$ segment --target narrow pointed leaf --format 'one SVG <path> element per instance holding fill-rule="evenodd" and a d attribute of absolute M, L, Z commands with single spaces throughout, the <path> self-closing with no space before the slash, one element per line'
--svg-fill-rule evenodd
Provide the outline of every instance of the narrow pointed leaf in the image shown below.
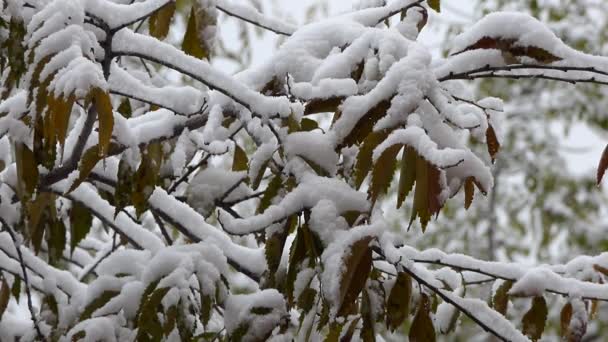
<path fill-rule="evenodd" d="M 398 192 L 397 207 L 398 209 L 402 206 L 403 202 L 407 196 L 411 191 L 414 185 L 416 178 L 416 162 L 417 154 L 415 150 L 409 146 L 405 146 L 403 153 L 401 164 L 401 168 Z"/>

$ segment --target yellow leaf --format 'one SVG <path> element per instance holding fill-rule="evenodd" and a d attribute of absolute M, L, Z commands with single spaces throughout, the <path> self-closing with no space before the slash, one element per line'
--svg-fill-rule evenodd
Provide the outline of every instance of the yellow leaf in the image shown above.
<path fill-rule="evenodd" d="M 169 2 L 164 6 L 153 14 L 150 18 L 149 25 L 149 29 L 150 35 L 161 40 L 165 38 L 169 31 L 170 26 L 176 7 L 175 2 Z"/>
<path fill-rule="evenodd" d="M 401 272 L 397 275 L 395 283 L 388 297 L 386 311 L 386 321 L 387 327 L 391 332 L 397 329 L 405 320 L 409 314 L 409 307 L 412 290 L 412 283 L 411 276 L 405 272 Z"/>
<path fill-rule="evenodd" d="M 233 159 L 232 170 L 235 171 L 247 171 L 248 169 L 248 158 L 244 150 L 237 144 L 235 144 L 235 149 Z"/>
<path fill-rule="evenodd" d="M 189 18 L 185 34 L 183 40 L 182 46 L 182 50 L 187 54 L 197 58 L 202 59 L 207 58 L 209 53 L 205 48 L 205 44 L 203 43 L 199 33 L 201 29 L 201 23 L 198 23 L 197 12 L 194 5 L 191 9 Z"/>
<path fill-rule="evenodd" d="M 522 320 L 523 326 L 523 333 L 528 336 L 531 340 L 536 341 L 540 339 L 544 330 L 548 311 L 546 302 L 543 296 L 538 296 L 533 298 L 531 307 L 528 312 L 524 315 Z"/>
<path fill-rule="evenodd" d="M 429 7 L 434 10 L 438 12 L 440 12 L 440 0 L 428 0 Z"/>
<path fill-rule="evenodd" d="M 95 145 L 84 152 L 81 158 L 79 166 L 79 175 L 78 177 L 71 186 L 68 191 L 68 193 L 72 192 L 75 189 L 86 179 L 95 166 L 101 159 L 99 151 L 99 146 Z"/>
<path fill-rule="evenodd" d="M 99 126 L 99 154 L 102 158 L 106 156 L 111 141 L 114 122 L 112 106 L 109 94 L 101 89 L 99 88 L 93 88 L 91 92 L 93 98 L 93 102 L 97 111 Z"/>

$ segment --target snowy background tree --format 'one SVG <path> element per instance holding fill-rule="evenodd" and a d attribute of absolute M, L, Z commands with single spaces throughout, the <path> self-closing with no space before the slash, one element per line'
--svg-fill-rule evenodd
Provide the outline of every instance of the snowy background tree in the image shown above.
<path fill-rule="evenodd" d="M 485 254 L 462 255 L 465 248 L 415 241 L 402 232 L 396 233 L 384 207 L 390 204 L 408 212 L 402 228 L 423 231 L 442 208 L 457 205 L 452 197 L 462 192 L 461 206 L 470 207 L 476 193 L 489 194 L 490 199 L 476 196 L 477 206 L 492 200 L 497 165 L 523 163 L 515 153 L 503 161 L 499 152 L 505 132 L 522 132 L 504 110 L 501 99 L 476 96 L 470 81 L 491 78 L 522 80 L 533 78 L 535 88 L 544 80 L 608 85 L 608 59 L 576 51 L 562 42 L 546 25 L 524 13 L 492 12 L 452 40 L 448 58 L 438 59 L 417 39 L 432 12 L 440 11 L 440 1 L 363 1 L 348 13 L 297 27 L 248 6 L 225 0 L 114 2 L 104 0 L 2 1 L 0 18 L 1 76 L 0 129 L 0 271 L 0 338 L 10 340 L 235 340 L 372 340 L 407 335 L 411 341 L 428 341 L 462 331 L 463 322 L 474 322 L 477 335 L 517 341 L 537 340 L 554 324 L 567 340 L 581 341 L 600 302 L 608 300 L 608 260 L 605 254 L 582 256 L 586 249 L 574 251 L 568 260 L 553 260 L 538 249 L 533 263 L 506 253 L 493 262 Z M 220 13 L 282 36 L 284 41 L 267 62 L 250 68 L 248 56 L 233 53 L 216 35 Z M 589 205 L 582 198 L 574 207 L 559 197 L 552 201 L 557 214 L 583 220 Z M 236 62 L 243 71 L 232 75 L 208 63 L 213 53 Z M 554 191 L 581 191 L 594 203 L 601 203 L 598 193 L 554 181 Z M 559 318 L 549 314 L 547 303 L 560 300 Z M 386 196 L 395 177 L 396 197 Z M 493 289 L 489 295 L 477 289 L 485 283 Z M 600 161 L 600 174 L 608 164 L 608 155 Z"/>

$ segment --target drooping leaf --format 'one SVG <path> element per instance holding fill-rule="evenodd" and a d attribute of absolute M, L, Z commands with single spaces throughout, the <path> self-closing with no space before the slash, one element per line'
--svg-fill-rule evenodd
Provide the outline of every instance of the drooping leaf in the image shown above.
<path fill-rule="evenodd" d="M 105 157 L 108 152 L 113 130 L 114 120 L 112 106 L 109 93 L 99 88 L 93 88 L 91 92 L 93 103 L 97 112 L 99 125 L 98 129 L 99 139 L 99 148 L 98 152 L 101 157 Z"/>
<path fill-rule="evenodd" d="M 365 178 L 373 166 L 372 157 L 373 151 L 381 142 L 385 140 L 389 133 L 389 132 L 384 130 L 370 133 L 364 140 L 360 147 L 359 154 L 358 152 L 356 163 L 354 168 L 355 182 L 356 187 L 360 188 Z"/>
<path fill-rule="evenodd" d="M 169 31 L 170 26 L 176 7 L 175 2 L 168 2 L 167 4 L 157 11 L 150 17 L 149 22 L 149 29 L 150 35 L 156 38 L 161 40 L 166 37 Z"/>
<path fill-rule="evenodd" d="M 543 296 L 535 296 L 532 301 L 532 305 L 528 312 L 524 315 L 522 320 L 523 328 L 523 333 L 528 336 L 531 340 L 536 341 L 540 339 L 544 330 L 548 312 L 547 305 L 545 300 Z"/>
<path fill-rule="evenodd" d="M 492 299 L 493 308 L 504 316 L 507 312 L 509 296 L 508 293 L 513 285 L 512 281 L 507 280 L 502 283 L 497 290 Z"/>
<path fill-rule="evenodd" d="M 403 146 L 399 144 L 390 147 L 383 151 L 383 152 L 377 160 L 373 167 L 371 184 L 368 190 L 368 194 L 371 200 L 372 204 L 375 203 L 378 197 L 386 193 L 389 187 L 395 173 L 396 161 L 396 157 Z"/>
<path fill-rule="evenodd" d="M 365 236 L 353 243 L 349 251 L 347 251 L 348 255 L 343 259 L 344 265 L 344 272 L 341 276 L 340 280 L 339 305 L 338 315 L 342 316 L 350 313 L 352 307 L 363 288 L 371 270 L 372 262 L 372 251 L 369 245 L 372 238 L 369 236 Z"/>
<path fill-rule="evenodd" d="M 22 201 L 25 202 L 30 198 L 34 191 L 38 180 L 38 167 L 32 151 L 24 143 L 17 142 L 15 145 L 15 152 L 17 171 L 17 192 Z"/>
<path fill-rule="evenodd" d="M 560 326 L 561 328 L 560 333 L 562 338 L 567 338 L 569 335 L 569 327 L 570 323 L 573 313 L 573 309 L 572 305 L 569 301 L 562 309 L 560 315 Z"/>
<path fill-rule="evenodd" d="M 340 342 L 350 342 L 352 339 L 357 327 L 358 322 L 360 321 L 361 317 L 356 317 L 355 319 L 350 322 L 346 331 L 342 336 L 340 339 Z"/>
<path fill-rule="evenodd" d="M 429 182 L 427 162 L 424 158 L 418 155 L 416 159 L 416 183 L 413 206 L 409 226 L 419 216 L 422 229 L 424 231 L 429 220 L 430 220 L 430 216 L 428 204 L 429 192 Z"/>
<path fill-rule="evenodd" d="M 197 58 L 202 59 L 207 58 L 209 54 L 204 43 L 201 38 L 200 34 L 201 26 L 204 24 L 199 22 L 200 20 L 197 15 L 197 11 L 196 6 L 192 6 L 189 17 L 182 45 L 182 50 L 187 54 Z"/>
<path fill-rule="evenodd" d="M 399 184 L 398 189 L 398 193 L 397 206 L 398 210 L 402 205 L 403 202 L 412 189 L 414 185 L 416 178 L 416 163 L 417 155 L 416 151 L 412 148 L 406 145 L 404 148 L 402 155 L 401 167 Z"/>
<path fill-rule="evenodd" d="M 156 288 L 150 295 L 142 299 L 142 305 L 141 303 L 137 322 L 138 330 L 137 340 L 150 339 L 153 341 L 160 340 L 163 334 L 162 325 L 158 319 L 157 308 L 161 302 L 161 301 L 170 289 L 169 287 Z"/>
<path fill-rule="evenodd" d="M 295 281 L 300 268 L 302 262 L 306 257 L 306 247 L 302 231 L 302 229 L 298 229 L 296 236 L 292 244 L 290 252 L 289 263 L 285 284 L 285 289 L 284 293 L 286 294 L 287 300 L 290 306 L 292 306 L 294 302 L 294 298 L 293 294 Z"/>
<path fill-rule="evenodd" d="M 117 182 L 114 193 L 114 201 L 115 211 L 114 216 L 118 215 L 119 212 L 131 203 L 131 195 L 134 190 L 134 183 L 133 179 L 134 175 L 134 171 L 131 167 L 127 160 L 121 159 L 119 163 L 117 177 Z"/>
<path fill-rule="evenodd" d="M 261 199 L 257 209 L 257 213 L 262 213 L 271 205 L 272 201 L 278 194 L 281 189 L 282 179 L 280 175 L 276 175 L 278 176 L 273 177 L 269 183 Z"/>
<path fill-rule="evenodd" d="M 1 320 L 10 300 L 11 290 L 6 280 L 3 277 L 2 282 L 0 289 L 0 320 Z"/>
<path fill-rule="evenodd" d="M 433 323 L 430 317 L 430 304 L 428 296 L 426 294 L 422 294 L 419 302 L 418 309 L 414 318 L 411 325 L 409 333 L 409 342 L 432 342 L 436 340 L 436 335 Z"/>
<path fill-rule="evenodd" d="M 162 159 L 162 148 L 160 143 L 154 143 L 148 145 L 146 149 L 142 151 L 142 159 L 138 169 L 133 176 L 133 191 L 131 195 L 132 203 L 136 210 L 136 214 L 138 217 L 147 210 L 147 202 L 157 183 L 159 176 Z"/>
<path fill-rule="evenodd" d="M 386 111 L 390 108 L 390 100 L 384 100 L 379 103 L 368 112 L 361 118 L 359 120 L 355 126 L 348 135 L 343 141 L 342 146 L 351 146 L 354 144 L 360 144 L 373 130 L 374 125 L 383 117 L 386 115 Z"/>
<path fill-rule="evenodd" d="M 132 107 L 129 99 L 128 98 L 124 98 L 117 109 L 117 111 L 121 114 L 126 118 L 131 118 L 132 114 Z"/>
<path fill-rule="evenodd" d="M 486 131 L 486 140 L 488 152 L 489 153 L 492 160 L 492 162 L 494 162 L 498 153 L 500 148 L 500 144 L 496 135 L 494 128 L 490 125 L 489 125 Z"/>
<path fill-rule="evenodd" d="M 472 203 L 474 196 L 474 184 L 473 177 L 468 177 L 465 181 L 464 187 L 465 193 L 465 209 L 468 209 Z"/>
<path fill-rule="evenodd" d="M 374 317 L 373 309 L 368 290 L 364 290 L 362 294 L 361 307 L 361 312 L 363 323 L 360 334 L 361 339 L 365 342 L 374 342 L 376 339 L 376 335 Z"/>
<path fill-rule="evenodd" d="M 75 189 L 87 178 L 95 166 L 102 158 L 99 151 L 99 146 L 95 145 L 84 152 L 79 165 L 79 175 L 73 183 L 68 191 L 68 193 L 72 192 Z"/>
<path fill-rule="evenodd" d="M 405 320 L 409 314 L 410 308 L 409 308 L 412 290 L 412 283 L 411 276 L 404 272 L 399 272 L 396 278 L 395 283 L 389 295 L 386 306 L 386 321 L 387 327 L 391 332 L 397 329 Z"/>
<path fill-rule="evenodd" d="M 108 290 L 104 291 L 96 298 L 88 304 L 86 306 L 80 316 L 80 321 L 83 321 L 91 317 L 92 314 L 98 309 L 102 307 L 113 298 L 120 293 L 116 291 Z"/>
<path fill-rule="evenodd" d="M 597 175 L 596 180 L 598 185 L 600 184 L 607 168 L 608 168 L 608 144 L 603 151 L 601 158 L 598 165 L 597 171 Z"/>
<path fill-rule="evenodd" d="M 69 212 L 70 220 L 70 241 L 71 253 L 73 253 L 75 248 L 82 239 L 84 239 L 88 233 L 91 227 L 92 223 L 92 215 L 90 211 L 83 205 L 77 202 L 72 202 L 72 207 Z"/>
<path fill-rule="evenodd" d="M 428 0 L 429 7 L 437 12 L 440 12 L 440 0 Z"/>
<path fill-rule="evenodd" d="M 73 105 L 75 101 L 75 97 L 72 95 L 67 98 L 68 99 L 62 98 L 52 99 L 49 103 L 49 110 L 51 113 L 51 117 L 55 124 L 55 132 L 57 140 L 61 147 L 61 156 L 63 159 L 63 149 L 65 141 L 70 117 Z"/>
<path fill-rule="evenodd" d="M 237 144 L 235 144 L 235 149 L 233 159 L 232 170 L 235 171 L 247 171 L 248 169 L 248 160 L 247 155 L 243 149 Z"/>
<path fill-rule="evenodd" d="M 259 186 L 270 161 L 270 159 L 264 161 L 258 172 L 251 180 L 251 188 L 255 190 L 259 187 Z"/>
<path fill-rule="evenodd" d="M 11 292 L 11 293 L 17 302 L 18 303 L 20 298 L 21 288 L 21 278 L 17 277 L 16 276 L 12 285 Z"/>
<path fill-rule="evenodd" d="M 60 218 L 56 218 L 48 222 L 47 235 L 47 243 L 48 247 L 49 263 L 52 265 L 56 265 L 61 258 L 66 245 L 66 228 L 64 223 Z"/>

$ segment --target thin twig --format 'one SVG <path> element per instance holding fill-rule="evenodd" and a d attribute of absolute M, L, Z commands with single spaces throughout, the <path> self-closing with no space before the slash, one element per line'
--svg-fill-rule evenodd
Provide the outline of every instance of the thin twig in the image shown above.
<path fill-rule="evenodd" d="M 45 337 L 41 332 L 32 302 L 32 298 L 29 281 L 25 264 L 21 250 L 21 244 L 17 240 L 16 234 L 10 226 L 4 222 L 4 220 L 0 219 L 0 222 L 4 228 L 9 234 L 12 240 L 17 253 L 22 270 L 23 275 L 22 279 L 24 280 L 27 298 L 27 302 L 28 308 L 30 312 L 31 318 L 38 337 L 41 341 L 46 341 Z"/>

